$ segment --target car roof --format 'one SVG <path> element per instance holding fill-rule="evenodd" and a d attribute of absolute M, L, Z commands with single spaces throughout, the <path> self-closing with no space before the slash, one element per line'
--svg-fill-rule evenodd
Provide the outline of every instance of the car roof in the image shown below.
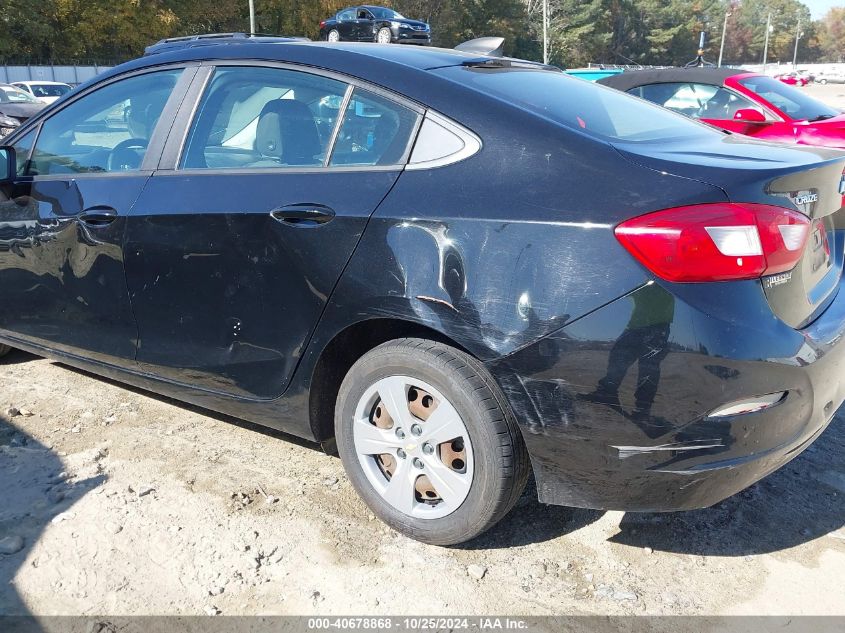
<path fill-rule="evenodd" d="M 350 58 L 357 58 L 360 64 L 383 62 L 392 65 L 399 65 L 424 70 L 460 64 L 468 60 L 489 59 L 476 53 L 469 53 L 456 50 L 433 47 L 405 46 L 388 46 L 372 43 L 307 41 L 278 37 L 257 37 L 234 38 L 226 40 L 168 40 L 149 47 L 145 56 L 113 69 L 125 69 L 135 66 L 145 66 L 171 62 L 222 59 L 263 59 L 282 62 L 289 61 L 295 63 L 307 58 L 311 64 L 331 66 L 341 53 Z"/>
<path fill-rule="evenodd" d="M 19 81 L 13 82 L 13 84 L 34 85 L 40 84 L 49 85 L 68 85 L 67 83 L 61 82 L 42 80 L 28 80 L 26 81 Z"/>
<path fill-rule="evenodd" d="M 622 91 L 626 91 L 644 85 L 658 83 L 693 82 L 721 86 L 727 78 L 742 74 L 748 74 L 748 71 L 741 69 L 702 67 L 694 67 L 692 68 L 672 68 L 637 70 L 628 71 L 600 79 L 598 83 L 612 87 Z"/>

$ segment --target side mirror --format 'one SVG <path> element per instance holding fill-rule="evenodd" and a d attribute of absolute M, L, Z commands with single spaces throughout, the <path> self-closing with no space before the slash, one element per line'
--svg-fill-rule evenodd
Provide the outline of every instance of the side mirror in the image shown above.
<path fill-rule="evenodd" d="M 752 108 L 745 108 L 737 110 L 733 118 L 736 120 L 748 123 L 765 123 L 766 119 L 764 114 L 757 110 Z"/>
<path fill-rule="evenodd" d="M 0 184 L 9 184 L 15 180 L 17 170 L 15 149 L 10 146 L 2 146 L 0 149 Z"/>

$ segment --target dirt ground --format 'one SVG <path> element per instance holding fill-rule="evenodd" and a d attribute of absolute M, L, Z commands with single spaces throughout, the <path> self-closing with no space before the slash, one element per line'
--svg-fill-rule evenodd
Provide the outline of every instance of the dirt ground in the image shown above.
<path fill-rule="evenodd" d="M 541 506 L 529 491 L 505 521 L 468 547 L 447 549 L 423 545 L 397 535 L 375 520 L 352 490 L 338 460 L 302 443 L 110 382 L 20 351 L 0 361 L 0 547 L 20 551 L 0 556 L 0 613 L 67 614 L 592 614 L 845 614 L 845 420 L 842 411 L 822 437 L 798 459 L 754 487 L 708 510 L 671 514 L 622 514 Z M 9 406 L 23 412 L 10 420 Z"/>
<path fill-rule="evenodd" d="M 841 411 L 823 436 L 794 462 L 747 490 L 708 510 L 670 514 L 627 514 L 541 506 L 530 488 L 513 512 L 496 528 L 468 546 L 450 549 L 427 546 L 395 534 L 375 519 L 351 489 L 339 461 L 302 442 L 104 380 L 20 351 L 0 360 L 0 614 L 447 614 L 845 614 L 845 411 Z M 845 85 L 805 87 L 805 91 L 845 110 Z"/>

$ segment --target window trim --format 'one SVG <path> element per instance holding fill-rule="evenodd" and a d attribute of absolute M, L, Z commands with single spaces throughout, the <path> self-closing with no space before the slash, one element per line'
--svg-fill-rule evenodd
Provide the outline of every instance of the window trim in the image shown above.
<path fill-rule="evenodd" d="M 173 172 L 177 174 L 190 175 L 215 174 L 276 174 L 386 171 L 401 171 L 406 168 L 421 126 L 428 110 L 420 104 L 385 88 L 339 72 L 295 63 L 253 59 L 235 59 L 231 60 L 209 60 L 202 62 L 202 66 L 182 103 L 173 128 L 182 130 L 181 135 L 169 135 L 156 175 Z M 247 67 L 270 68 L 305 73 L 341 82 L 347 85 L 343 105 L 349 105 L 345 96 L 353 94 L 355 87 L 370 92 L 409 110 L 417 115 L 405 152 L 399 162 L 389 165 L 351 165 L 333 166 L 325 162 L 322 166 L 241 168 L 219 168 L 209 169 L 180 167 L 186 148 L 188 136 L 196 121 L 199 106 L 217 69 L 228 67 Z M 346 112 L 345 106 L 338 119 L 327 150 L 327 161 L 330 161 Z"/>
<path fill-rule="evenodd" d="M 151 138 L 139 169 L 131 171 L 67 173 L 59 174 L 20 175 L 15 181 L 34 182 L 98 177 L 107 178 L 150 175 L 154 172 L 159 161 L 170 129 L 165 131 L 162 125 L 167 116 L 173 119 L 185 96 L 187 89 L 200 66 L 199 62 L 184 62 L 179 63 L 145 67 L 137 70 L 119 74 L 96 83 L 63 102 L 58 108 L 49 108 L 44 110 L 15 132 L 14 136 L 3 140 L 3 144 L 14 144 L 18 138 L 22 138 L 32 130 L 36 130 L 36 135 L 27 158 L 28 164 L 31 160 L 41 135 L 44 123 L 68 107 L 96 91 L 123 80 L 147 74 L 182 69 L 182 73 L 178 79 L 167 101 Z"/>

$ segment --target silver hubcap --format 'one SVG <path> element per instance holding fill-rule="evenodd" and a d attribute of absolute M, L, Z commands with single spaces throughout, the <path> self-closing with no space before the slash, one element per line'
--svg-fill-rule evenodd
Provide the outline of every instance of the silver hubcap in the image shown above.
<path fill-rule="evenodd" d="M 418 518 L 439 518 L 454 512 L 465 500 L 470 490 L 473 474 L 473 455 L 469 434 L 458 412 L 438 390 L 423 381 L 405 376 L 391 376 L 378 381 L 363 394 L 356 408 L 353 429 L 353 440 L 359 462 L 369 482 L 387 503 L 400 512 Z"/>
<path fill-rule="evenodd" d="M 340 40 L 338 32 L 333 30 L 329 32 L 328 37 L 328 41 L 332 42 L 336 42 Z"/>
<path fill-rule="evenodd" d="M 391 32 L 387 29 L 381 29 L 378 33 L 377 39 L 378 43 L 386 44 L 391 42 Z"/>

